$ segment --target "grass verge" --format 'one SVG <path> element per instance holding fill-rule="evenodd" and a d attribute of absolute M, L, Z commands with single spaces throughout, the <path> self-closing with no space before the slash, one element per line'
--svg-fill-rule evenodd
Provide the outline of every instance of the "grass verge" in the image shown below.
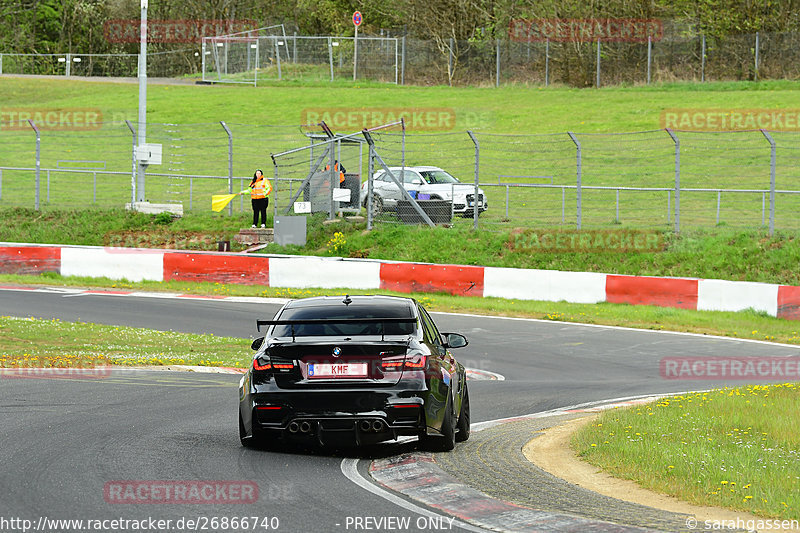
<path fill-rule="evenodd" d="M 17 275 L 0 275 L 0 283 L 7 284 L 110 288 L 116 290 L 155 291 L 214 296 L 244 296 L 294 299 L 320 295 L 363 294 L 391 294 L 414 297 L 430 310 L 437 311 L 529 318 L 567 322 L 620 326 L 633 328 L 697 333 L 776 342 L 790 344 L 800 344 L 800 326 L 797 322 L 774 318 L 757 311 L 729 312 L 698 311 L 673 308 L 604 303 L 596 304 L 583 304 L 459 296 L 435 293 L 399 293 L 381 290 L 335 289 L 300 289 L 172 281 L 164 282 L 147 281 L 131 282 L 101 278 L 65 277 L 56 274 L 49 273 L 37 276 Z"/>
<path fill-rule="evenodd" d="M 0 316 L 0 330 L 4 331 L 0 344 L 0 366 L 10 368 L 91 368 L 110 364 L 128 366 L 151 365 L 185 365 L 242 367 L 249 364 L 250 340 L 233 338 L 116 326 L 103 325 L 80 322 L 63 322 L 57 319 L 48 320 Z"/>
<path fill-rule="evenodd" d="M 530 231 L 511 227 L 498 231 L 473 231 L 471 227 L 433 228 L 383 223 L 368 233 L 364 222 L 341 220 L 334 224 L 324 224 L 321 216 L 309 218 L 307 243 L 304 247 L 269 245 L 262 253 L 347 257 L 504 267 L 599 272 L 631 275 L 693 277 L 800 285 L 800 271 L 795 267 L 800 261 L 799 233 L 778 231 L 771 238 L 765 232 L 717 229 L 686 231 L 678 235 L 668 232 L 652 232 L 664 246 L 651 251 L 631 249 L 622 251 L 600 246 L 571 251 L 553 250 L 531 244 Z M 119 209 L 97 210 L 50 210 L 39 212 L 26 208 L 0 209 L 0 241 L 161 248 L 217 250 L 217 240 L 231 240 L 234 251 L 242 250 L 232 239 L 239 229 L 249 225 L 249 215 L 225 216 L 221 214 L 189 214 L 179 219 L 134 213 Z M 549 238 L 558 235 L 558 231 L 536 230 Z"/>
<path fill-rule="evenodd" d="M 583 459 L 617 477 L 633 480 L 648 489 L 668 494 L 697 505 L 724 507 L 775 519 L 800 519 L 800 383 L 758 385 L 671 397 L 630 409 L 617 409 L 603 413 L 596 421 L 573 436 L 572 446 Z"/>

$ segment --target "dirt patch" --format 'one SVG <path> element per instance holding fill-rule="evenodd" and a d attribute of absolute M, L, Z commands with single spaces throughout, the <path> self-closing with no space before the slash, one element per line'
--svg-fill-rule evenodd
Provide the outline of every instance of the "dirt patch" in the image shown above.
<path fill-rule="evenodd" d="M 743 512 L 711 507 L 696 506 L 675 498 L 644 489 L 632 481 L 615 478 L 601 471 L 596 467 L 578 458 L 570 447 L 570 438 L 572 434 L 586 424 L 596 419 L 597 414 L 576 419 L 545 430 L 543 434 L 529 441 L 522 449 L 526 458 L 540 468 L 555 476 L 592 491 L 608 496 L 638 504 L 673 512 L 693 515 L 698 521 L 696 529 L 702 532 L 705 520 L 718 524 L 739 523 L 740 530 L 746 528 L 749 521 L 753 524 L 764 523 L 767 519 Z M 800 529 L 768 528 L 763 531 L 778 532 L 798 532 Z"/>
<path fill-rule="evenodd" d="M 130 230 L 107 232 L 104 237 L 104 245 L 114 247 L 151 248 L 185 250 L 195 250 L 216 251 L 218 248 L 217 241 L 230 241 L 230 237 L 193 231 L 172 231 L 164 228 L 164 230 L 144 231 Z M 232 241 L 230 246 L 241 249 L 241 245 Z"/>

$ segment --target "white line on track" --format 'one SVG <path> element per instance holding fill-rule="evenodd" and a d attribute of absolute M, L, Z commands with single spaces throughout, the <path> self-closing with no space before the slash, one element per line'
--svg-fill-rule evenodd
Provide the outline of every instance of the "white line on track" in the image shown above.
<path fill-rule="evenodd" d="M 358 465 L 359 459 L 349 458 L 344 458 L 341 463 L 340 467 L 344 476 L 358 486 L 386 500 L 407 510 L 420 515 L 440 519 L 451 519 L 454 517 L 443 514 L 436 513 L 412 503 L 380 487 L 364 478 L 358 471 Z M 489 530 L 480 528 L 464 522 L 454 519 L 453 525 L 459 528 L 477 533 L 484 533 Z"/>

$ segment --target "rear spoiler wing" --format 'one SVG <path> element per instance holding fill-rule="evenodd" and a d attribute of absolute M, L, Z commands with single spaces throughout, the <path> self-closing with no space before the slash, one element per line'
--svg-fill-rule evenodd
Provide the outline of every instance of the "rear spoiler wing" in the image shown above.
<path fill-rule="evenodd" d="M 342 318 L 340 319 L 308 319 L 286 320 L 266 320 L 256 319 L 257 331 L 261 332 L 261 326 L 270 325 L 286 325 L 291 326 L 292 338 L 294 343 L 295 337 L 294 325 L 313 324 L 323 325 L 328 324 L 381 324 L 381 337 L 383 342 L 385 335 L 385 324 L 392 324 L 406 323 L 415 324 L 418 318 Z"/>

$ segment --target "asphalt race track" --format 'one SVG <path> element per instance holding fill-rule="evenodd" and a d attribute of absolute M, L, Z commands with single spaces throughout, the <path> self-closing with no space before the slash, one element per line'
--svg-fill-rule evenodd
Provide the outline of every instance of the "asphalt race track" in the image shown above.
<path fill-rule="evenodd" d="M 176 527 L 177 520 L 245 517 L 278 518 L 248 530 L 297 532 L 377 530 L 463 530 L 445 519 L 438 522 L 356 485 L 341 473 L 342 457 L 369 458 L 386 457 L 414 449 L 414 442 L 384 445 L 361 451 L 335 450 L 248 450 L 239 445 L 236 414 L 238 376 L 116 369 L 105 380 L 0 379 L 0 462 L 0 531 L 16 530 L 2 519 L 32 520 L 34 527 L 40 519 L 172 519 L 169 531 L 203 530 L 203 527 Z M 743 382 L 679 381 L 660 378 L 658 361 L 667 356 L 800 356 L 800 349 L 755 342 L 550 322 L 442 314 L 434 314 L 440 330 L 463 332 L 471 344 L 455 354 L 469 367 L 503 374 L 505 381 L 471 381 L 472 423 L 532 413 L 587 402 L 631 396 L 704 389 Z M 96 295 L 0 290 L 0 315 L 60 319 L 242 337 L 256 337 L 255 318 L 271 318 L 279 304 L 199 299 Z M 216 503 L 146 504 L 109 503 L 104 490 L 108 483 L 140 480 L 239 481 L 257 485 L 257 503 L 230 503 L 223 492 Z M 408 527 L 390 528 L 404 522 L 375 521 L 389 518 L 408 519 Z M 224 527 L 206 522 L 206 531 L 225 531 Z M 359 470 L 364 474 L 370 461 L 358 461 Z M 77 529 L 52 527 L 44 531 Z"/>

